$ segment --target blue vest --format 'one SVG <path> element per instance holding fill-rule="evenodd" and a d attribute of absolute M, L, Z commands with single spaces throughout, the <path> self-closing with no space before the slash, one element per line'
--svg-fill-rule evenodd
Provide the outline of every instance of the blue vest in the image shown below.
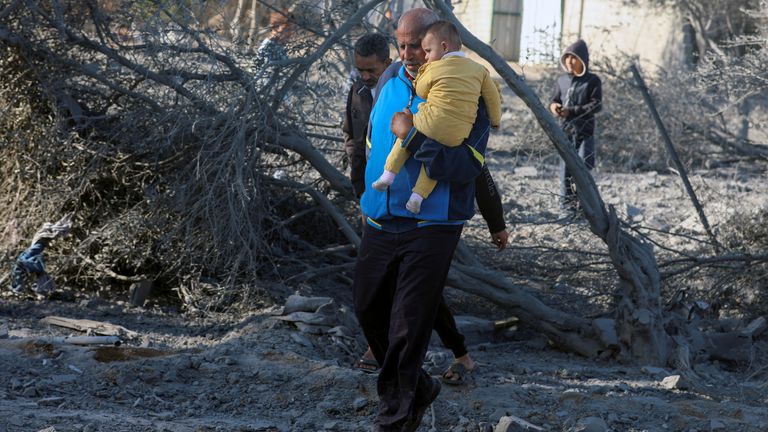
<path fill-rule="evenodd" d="M 412 83 L 408 78 L 404 67 L 399 62 L 390 66 L 380 78 L 376 92 L 377 96 L 370 116 L 367 147 L 368 159 L 365 175 L 366 189 L 361 198 L 361 208 L 373 227 L 386 229 L 387 222 L 403 218 L 413 220 L 416 226 L 436 224 L 451 224 L 462 223 L 474 215 L 474 179 L 481 170 L 490 127 L 483 103 L 478 104 L 481 108 L 471 134 L 461 146 L 452 148 L 446 147 L 420 134 L 420 148 L 407 161 L 387 191 L 377 191 L 369 186 L 383 173 L 385 162 L 397 138 L 390 130 L 391 119 L 396 112 L 400 112 L 409 105 L 412 113 L 418 112 L 418 105 L 425 101 L 416 95 Z M 430 196 L 422 202 L 420 214 L 414 214 L 405 209 L 405 205 L 417 180 L 422 162 L 426 166 L 428 174 L 438 182 Z"/>

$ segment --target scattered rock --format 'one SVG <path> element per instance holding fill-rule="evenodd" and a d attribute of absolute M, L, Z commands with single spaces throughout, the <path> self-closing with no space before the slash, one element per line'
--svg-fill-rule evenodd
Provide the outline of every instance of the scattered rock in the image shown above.
<path fill-rule="evenodd" d="M 358 397 L 353 401 L 352 406 L 355 411 L 358 411 L 364 408 L 368 405 L 368 399 L 364 397 Z"/>
<path fill-rule="evenodd" d="M 685 390 L 689 389 L 689 383 L 685 378 L 680 375 L 672 375 L 664 378 L 661 382 L 661 387 L 672 390 L 673 389 L 681 390 Z"/>
<path fill-rule="evenodd" d="M 334 327 L 336 323 L 332 316 L 311 312 L 295 312 L 282 316 L 275 317 L 275 319 L 297 323 L 301 323 L 310 325 L 319 326 Z"/>
<path fill-rule="evenodd" d="M 629 204 L 625 204 L 624 209 L 624 211 L 629 219 L 636 221 L 641 221 L 643 218 L 643 212 L 640 208 L 633 206 Z"/>
<path fill-rule="evenodd" d="M 586 417 L 579 420 L 575 426 L 570 430 L 573 432 L 604 432 L 608 431 L 608 426 L 604 420 L 598 417 Z"/>
<path fill-rule="evenodd" d="M 485 422 L 481 422 L 479 423 L 478 424 L 478 432 L 494 432 L 494 428 L 493 425 Z"/>
<path fill-rule="evenodd" d="M 294 322 L 294 325 L 303 333 L 317 335 L 322 335 L 328 333 L 328 327 L 323 325 L 312 325 L 301 322 Z"/>
<path fill-rule="evenodd" d="M 288 315 L 295 312 L 315 312 L 322 306 L 333 302 L 333 299 L 326 297 L 306 297 L 298 295 L 292 295 L 287 298 L 282 314 L 284 315 Z"/>
<path fill-rule="evenodd" d="M 311 340 L 302 334 L 296 333 L 292 333 L 290 336 L 293 341 L 299 345 L 309 348 L 311 348 L 314 346 Z"/>
<path fill-rule="evenodd" d="M 584 400 L 586 396 L 580 389 L 567 389 L 561 393 L 560 397 L 560 401 L 563 402 L 568 401 L 572 401 L 578 403 Z"/>
<path fill-rule="evenodd" d="M 499 423 L 495 426 L 494 432 L 512 432 L 535 431 L 543 431 L 546 429 L 535 425 L 515 416 L 505 416 L 500 418 Z"/>

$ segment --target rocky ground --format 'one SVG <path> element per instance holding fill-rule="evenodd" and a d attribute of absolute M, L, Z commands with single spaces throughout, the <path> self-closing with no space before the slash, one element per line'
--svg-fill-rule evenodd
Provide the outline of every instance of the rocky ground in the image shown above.
<path fill-rule="evenodd" d="M 131 307 L 127 302 L 79 295 L 75 299 L 38 301 L 4 297 L 0 301 L 0 328 L 7 325 L 8 335 L 0 340 L 0 431 L 367 431 L 376 408 L 375 377 L 349 367 L 365 346 L 349 309 L 348 286 L 330 279 L 314 290 L 312 281 L 294 288 L 304 296 L 334 296 L 333 302 L 278 305 L 240 315 L 182 312 L 151 299 L 147 307 Z M 606 360 L 594 361 L 559 351 L 543 337 L 527 329 L 524 323 L 491 332 L 482 323 L 509 318 L 502 308 L 449 287 L 448 299 L 459 315 L 476 317 L 461 319 L 478 366 L 463 386 L 445 386 L 432 411 L 427 413 L 420 431 L 470 432 L 531 430 L 562 431 L 768 431 L 768 364 L 762 354 L 768 352 L 767 335 L 757 338 L 751 364 L 731 365 L 702 360 L 693 366 L 701 381 L 676 380 L 674 370 Z M 525 164 L 501 147 L 488 160 L 502 191 L 513 246 L 504 252 L 492 251 L 483 223 L 478 217 L 468 225 L 465 240 L 489 265 L 510 273 L 556 304 L 573 309 L 596 306 L 572 291 L 589 278 L 525 277 L 518 258 L 546 248 L 577 248 L 600 251 L 602 245 L 581 223 L 568 224 L 557 219 L 555 166 Z M 615 206 L 633 228 L 693 235 L 698 227 L 693 209 L 676 176 L 661 173 L 617 174 L 597 170 L 594 176 L 606 202 Z M 768 193 L 763 171 L 725 168 L 715 171 L 695 172 L 690 175 L 716 231 L 736 213 L 760 210 Z M 85 334 L 39 321 L 48 315 L 113 323 L 127 328 L 120 347 L 61 344 L 55 337 Z M 449 365 L 451 355 L 435 343 L 429 352 L 427 366 L 437 375 Z M 595 286 L 610 285 L 616 277 L 609 271 L 594 274 Z M 689 239 L 665 236 L 667 244 L 686 249 Z"/>

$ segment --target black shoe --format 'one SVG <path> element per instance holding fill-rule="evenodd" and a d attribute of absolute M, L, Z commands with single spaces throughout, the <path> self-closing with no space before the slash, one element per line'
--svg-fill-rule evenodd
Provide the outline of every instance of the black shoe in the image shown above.
<path fill-rule="evenodd" d="M 427 409 L 438 396 L 441 390 L 441 384 L 438 379 L 430 377 L 430 382 L 431 386 L 425 399 L 421 400 L 416 400 L 414 403 L 414 412 L 413 417 L 406 422 L 403 428 L 403 432 L 413 432 L 417 430 L 420 425 L 424 415 L 425 415 Z"/>

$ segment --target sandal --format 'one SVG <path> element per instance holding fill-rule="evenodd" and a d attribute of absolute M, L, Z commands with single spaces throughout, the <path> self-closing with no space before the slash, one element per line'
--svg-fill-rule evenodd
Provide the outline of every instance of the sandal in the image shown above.
<path fill-rule="evenodd" d="M 446 384 L 455 386 L 462 385 L 466 382 L 466 378 L 470 371 L 463 363 L 453 362 L 449 367 L 441 376 L 441 381 Z"/>
<path fill-rule="evenodd" d="M 365 357 L 361 357 L 354 365 L 353 367 L 365 373 L 371 374 L 377 372 L 379 368 L 378 362 L 374 359 Z"/>

